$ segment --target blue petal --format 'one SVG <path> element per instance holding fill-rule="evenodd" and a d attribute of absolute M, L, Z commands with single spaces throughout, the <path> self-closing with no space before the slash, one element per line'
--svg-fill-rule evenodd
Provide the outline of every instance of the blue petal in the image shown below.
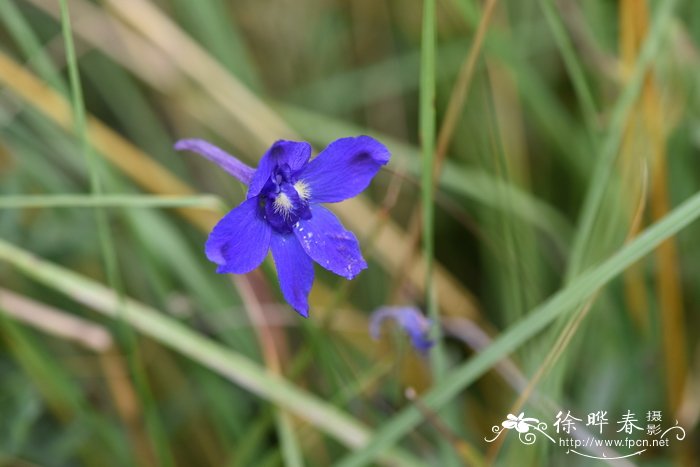
<path fill-rule="evenodd" d="M 270 246 L 271 228 L 258 214 L 258 198 L 250 198 L 232 210 L 218 222 L 210 234 L 205 246 L 206 254 L 209 260 L 219 265 L 217 273 L 234 273 L 241 274 L 249 272 L 257 267 L 264 259 Z"/>
<path fill-rule="evenodd" d="M 258 195 L 270 177 L 275 167 L 279 166 L 288 165 L 292 172 L 297 171 L 305 165 L 310 158 L 312 149 L 309 143 L 283 140 L 279 140 L 273 144 L 263 156 L 253 177 L 250 184 L 247 197 L 249 198 Z"/>
<path fill-rule="evenodd" d="M 379 338 L 382 323 L 387 319 L 393 319 L 407 333 L 411 340 L 412 346 L 421 352 L 425 353 L 434 343 L 427 335 L 430 329 L 431 321 L 424 316 L 420 311 L 413 307 L 383 307 L 373 312 L 370 318 L 370 333 L 375 340 Z"/>
<path fill-rule="evenodd" d="M 307 219 L 300 219 L 294 228 L 294 232 L 305 252 L 315 261 L 325 268 L 347 279 L 352 279 L 362 270 L 367 268 L 367 264 L 362 256 L 357 239 L 352 232 L 347 232 L 335 215 L 325 208 L 319 205 L 310 206 L 311 218 Z"/>
<path fill-rule="evenodd" d="M 217 164 L 224 170 L 242 182 L 248 185 L 253 177 L 255 170 L 220 148 L 206 141 L 199 139 L 186 139 L 178 141 L 173 148 L 179 151 L 188 150 L 196 153 Z"/>
<path fill-rule="evenodd" d="M 314 278 L 313 262 L 301 247 L 299 242 L 294 235 L 284 235 L 272 234 L 271 249 L 276 266 L 281 289 L 285 299 L 301 316 L 308 317 L 308 298 Z"/>
<path fill-rule="evenodd" d="M 381 167 L 389 161 L 390 154 L 386 147 L 374 139 L 368 136 L 358 136 L 338 139 L 332 143 L 307 165 L 298 175 L 298 179 L 303 180 L 310 188 L 311 202 L 338 202 L 355 196 L 364 190 Z"/>

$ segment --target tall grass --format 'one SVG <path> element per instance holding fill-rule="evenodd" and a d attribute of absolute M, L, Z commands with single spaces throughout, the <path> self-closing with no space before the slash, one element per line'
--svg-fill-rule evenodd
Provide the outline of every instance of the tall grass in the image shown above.
<path fill-rule="evenodd" d="M 700 68 L 698 6 L 689 0 L 504 2 L 467 0 L 439 2 L 284 2 L 153 0 L 0 0 L 0 351 L 1 395 L 0 459 L 7 465 L 486 465 L 592 465 L 590 460 L 540 440 L 528 447 L 511 432 L 486 442 L 508 414 L 526 413 L 552 425 L 559 409 L 581 417 L 600 409 L 610 413 L 609 438 L 620 438 L 615 423 L 624 412 L 662 411 L 665 427 L 678 421 L 688 436 L 633 458 L 639 465 L 690 465 L 697 460 L 700 373 L 698 355 L 699 196 L 697 75 Z M 275 139 L 308 140 L 319 150 L 338 137 L 370 134 L 389 146 L 393 159 L 361 197 L 331 207 L 359 239 L 370 267 L 350 283 L 317 268 L 309 320 L 300 319 L 282 300 L 271 260 L 247 276 L 218 276 L 202 252 L 206 236 L 218 218 L 245 198 L 243 189 L 209 163 L 171 150 L 180 137 L 206 137 L 253 166 Z M 413 350 L 403 334 L 387 326 L 380 341 L 368 337 L 369 314 L 384 304 L 415 305 L 433 319 L 435 346 L 426 357 Z"/>

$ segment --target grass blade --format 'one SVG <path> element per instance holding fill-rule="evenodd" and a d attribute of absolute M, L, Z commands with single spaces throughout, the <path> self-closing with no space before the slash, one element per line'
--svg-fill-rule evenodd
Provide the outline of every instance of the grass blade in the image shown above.
<path fill-rule="evenodd" d="M 127 194 L 105 195 L 63 194 L 55 194 L 53 195 L 29 195 L 7 196 L 0 197 L 0 209 L 54 208 L 105 207 L 138 208 L 180 208 L 185 207 L 218 210 L 221 206 L 221 200 L 214 195 L 186 196 L 132 195 Z"/>
<path fill-rule="evenodd" d="M 275 403 L 302 418 L 311 422 L 319 429 L 332 436 L 350 448 L 358 448 L 366 444 L 373 434 L 364 426 L 341 411 L 291 384 L 281 377 L 272 374 L 252 361 L 194 332 L 178 322 L 134 300 L 125 299 L 120 317 L 141 333 L 186 356 L 263 398 Z M 29 276 L 106 315 L 116 319 L 116 309 L 118 298 L 111 289 L 69 270 L 41 260 L 27 252 L 0 240 L 0 259 L 9 262 Z M 389 450 L 381 458 L 398 462 L 402 465 L 417 465 L 410 455 L 403 452 Z"/>
<path fill-rule="evenodd" d="M 441 385 L 428 392 L 423 399 L 424 404 L 435 411 L 446 404 L 461 391 L 475 381 L 502 359 L 514 351 L 556 319 L 569 313 L 576 306 L 592 296 L 602 287 L 620 274 L 628 267 L 652 251 L 668 238 L 676 234 L 700 217 L 700 193 L 697 193 L 657 223 L 650 227 L 603 263 L 580 276 L 540 305 L 528 313 L 526 317 L 516 323 L 500 334 L 491 345 L 473 358 L 451 372 Z M 350 455 L 337 465 L 344 467 L 365 465 L 373 460 L 377 455 L 397 442 L 418 424 L 422 419 L 421 415 L 414 407 L 403 410 L 379 429 L 368 445 Z"/>
<path fill-rule="evenodd" d="M 660 4 L 655 13 L 655 18 L 649 34 L 644 44 L 631 77 L 624 88 L 612 112 L 608 133 L 603 143 L 591 177 L 573 243 L 571 259 L 566 276 L 568 282 L 585 268 L 584 262 L 588 256 L 589 241 L 592 235 L 594 224 L 604 198 L 604 193 L 612 174 L 614 164 L 622 139 L 625 123 L 642 87 L 643 81 L 647 71 L 652 61 L 661 50 L 661 42 L 670 23 L 677 0 L 669 0 Z"/>

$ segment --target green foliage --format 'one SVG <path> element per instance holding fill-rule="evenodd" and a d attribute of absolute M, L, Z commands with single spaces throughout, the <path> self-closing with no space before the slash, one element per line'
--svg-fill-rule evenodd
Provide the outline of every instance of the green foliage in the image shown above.
<path fill-rule="evenodd" d="M 688 0 L 633 2 L 585 1 L 494 2 L 470 0 L 403 2 L 301 0 L 297 2 L 105 0 L 0 0 L 0 346 L 0 462 L 4 465 L 369 465 L 488 465 L 591 465 L 559 448 L 522 445 L 512 433 L 501 446 L 484 441 L 512 410 L 552 423 L 560 407 L 577 413 L 663 410 L 666 425 L 678 418 L 687 438 L 639 456 L 639 465 L 675 465 L 700 456 L 692 440 L 698 437 L 698 304 L 700 185 L 697 160 L 700 6 Z M 349 284 L 319 270 L 308 321 L 300 318 L 281 300 L 271 261 L 244 279 L 217 275 L 202 253 L 208 225 L 243 199 L 244 190 L 205 161 L 172 151 L 172 143 L 185 136 L 212 139 L 254 166 L 263 149 L 279 138 L 308 139 L 318 150 L 340 136 L 370 134 L 390 147 L 392 160 L 359 204 L 344 204 L 337 212 L 357 233 L 371 268 Z M 439 343 L 428 358 L 415 354 L 402 335 L 385 328 L 381 341 L 370 341 L 366 324 L 373 308 L 416 303 L 434 320 Z M 459 109 L 440 175 L 431 177 L 450 106 Z M 471 53 L 476 53 L 472 77 L 464 73 Z M 417 402 L 404 397 L 407 387 L 418 390 Z"/>

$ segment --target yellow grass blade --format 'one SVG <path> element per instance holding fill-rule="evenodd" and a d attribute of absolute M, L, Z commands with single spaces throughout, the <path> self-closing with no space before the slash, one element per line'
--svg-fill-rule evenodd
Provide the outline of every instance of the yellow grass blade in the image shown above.
<path fill-rule="evenodd" d="M 662 333 L 668 402 L 670 409 L 675 412 L 679 407 L 685 384 L 687 369 L 687 349 L 683 327 L 684 316 L 677 247 L 674 239 L 670 238 L 661 244 L 655 252 L 656 264 L 656 286 L 658 301 L 657 308 L 662 326 Z M 636 105 L 638 111 L 632 113 L 626 131 L 627 141 L 637 141 L 633 148 L 631 144 L 626 145 L 623 159 L 630 167 L 635 165 L 634 157 L 647 157 L 651 164 L 650 204 L 652 221 L 657 221 L 670 211 L 668 187 L 666 136 L 670 128 L 665 116 L 667 112 L 662 104 L 655 76 L 650 72 L 647 76 L 640 96 Z M 623 0 L 620 5 L 620 39 L 624 71 L 635 61 L 648 30 L 649 14 L 647 1 Z M 646 293 L 642 283 L 633 284 L 636 296 Z M 629 304 L 639 306 L 639 298 Z M 631 313 L 639 312 L 632 308 Z M 646 150 L 639 151 L 640 146 Z"/>

